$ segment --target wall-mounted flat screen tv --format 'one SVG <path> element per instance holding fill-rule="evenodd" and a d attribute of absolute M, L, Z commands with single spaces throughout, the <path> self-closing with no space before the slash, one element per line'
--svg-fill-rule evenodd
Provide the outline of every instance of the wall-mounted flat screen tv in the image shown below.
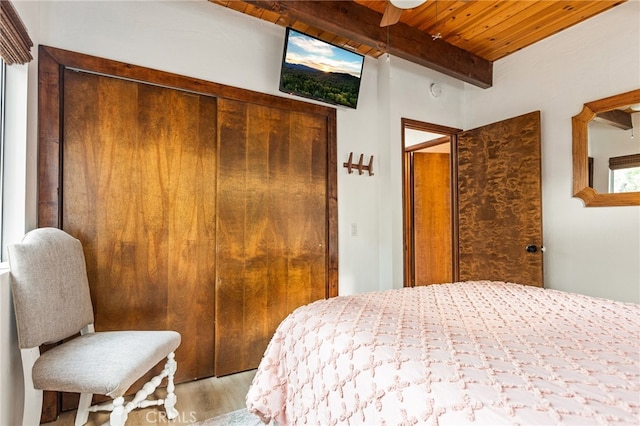
<path fill-rule="evenodd" d="M 287 27 L 280 79 L 280 91 L 333 104 L 353 108 L 357 107 L 364 56 L 297 31 Z"/>

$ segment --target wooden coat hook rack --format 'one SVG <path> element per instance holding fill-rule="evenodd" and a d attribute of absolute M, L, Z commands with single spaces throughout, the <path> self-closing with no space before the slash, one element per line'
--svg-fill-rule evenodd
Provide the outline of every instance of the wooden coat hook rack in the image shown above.
<path fill-rule="evenodd" d="M 353 171 L 353 169 L 358 169 L 359 175 L 363 175 L 363 171 L 368 171 L 370 177 L 374 175 L 373 170 L 373 156 L 370 157 L 368 165 L 363 164 L 364 154 L 360 154 L 359 163 L 353 163 L 353 151 L 349 155 L 348 162 L 343 163 L 343 166 L 348 169 L 348 173 L 351 174 Z"/>

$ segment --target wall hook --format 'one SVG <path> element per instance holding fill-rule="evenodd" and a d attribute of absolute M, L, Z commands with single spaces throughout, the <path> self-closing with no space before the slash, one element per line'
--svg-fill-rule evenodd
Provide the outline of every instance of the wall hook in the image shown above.
<path fill-rule="evenodd" d="M 347 168 L 349 174 L 353 173 L 353 169 L 357 169 L 359 174 L 359 175 L 363 175 L 363 171 L 368 171 L 369 176 L 374 176 L 373 169 L 373 157 L 371 155 L 367 166 L 364 163 L 364 154 L 360 154 L 358 163 L 353 163 L 353 152 L 350 152 L 347 162 L 343 163 L 343 167 Z"/>

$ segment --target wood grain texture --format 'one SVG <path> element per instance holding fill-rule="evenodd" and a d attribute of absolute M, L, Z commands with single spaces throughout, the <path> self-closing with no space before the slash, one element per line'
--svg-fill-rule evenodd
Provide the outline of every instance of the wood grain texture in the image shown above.
<path fill-rule="evenodd" d="M 529 244 L 534 244 L 540 248 L 542 243 L 541 179 L 540 166 L 540 112 L 535 112 L 461 133 L 458 140 L 459 259 L 461 280 L 478 280 L 483 279 L 507 281 L 538 286 L 543 286 L 542 254 L 539 249 L 536 253 L 527 253 L 525 247 Z"/>
<path fill-rule="evenodd" d="M 39 77 L 38 92 L 38 116 L 46 119 L 39 119 L 38 136 L 38 227 L 60 227 L 59 182 L 60 149 L 61 135 L 60 99 L 62 98 L 60 71 L 59 63 L 46 51 L 40 46 L 38 56 L 38 73 Z"/>
<path fill-rule="evenodd" d="M 48 46 L 40 45 L 38 50 L 49 57 L 52 65 L 48 70 L 51 78 L 51 89 L 55 91 L 60 81 L 53 79 L 58 76 L 56 66 L 60 66 L 77 69 L 144 82 L 160 86 L 179 89 L 196 93 L 221 97 L 291 110 L 299 110 L 323 116 L 328 116 L 335 113 L 335 109 L 326 106 L 299 101 L 294 99 L 281 97 L 217 83 L 145 67 L 133 64 L 121 62 Z M 51 96 L 51 100 L 56 100 L 55 96 Z"/>
<path fill-rule="evenodd" d="M 39 108 L 38 123 L 39 157 L 38 164 L 39 171 L 38 188 L 38 226 L 60 226 L 61 204 L 62 162 L 59 146 L 63 144 L 62 135 L 62 109 L 64 77 L 61 73 L 67 68 L 71 68 L 143 82 L 161 86 L 267 106 L 292 111 L 299 111 L 307 114 L 316 115 L 326 121 L 327 141 L 327 190 L 328 244 L 329 297 L 337 296 L 338 290 L 337 155 L 336 109 L 329 107 L 261 93 L 167 72 L 56 48 L 39 45 Z"/>
<path fill-rule="evenodd" d="M 377 58 L 389 51 L 400 57 L 430 67 L 429 57 L 436 65 L 456 67 L 442 72 L 456 74 L 461 72 L 468 59 L 474 56 L 491 63 L 618 5 L 627 0 L 599 0 L 595 1 L 575 0 L 529 0 L 525 1 L 497 0 L 470 1 L 450 0 L 426 1 L 414 8 L 402 10 L 399 23 L 391 26 L 388 39 L 384 28 L 379 27 L 388 2 L 377 0 L 356 0 L 352 2 L 303 2 L 306 8 L 287 7 L 288 1 L 250 1 L 208 0 L 211 2 L 278 25 L 293 28 L 339 46 Z M 483 76 L 485 64 L 479 62 L 472 71 Z M 395 31 L 395 27 L 406 27 L 413 31 Z M 440 34 L 441 38 L 434 42 L 430 35 Z M 472 55 L 466 56 L 458 52 L 466 52 Z M 456 59 L 463 61 L 456 65 Z"/>
<path fill-rule="evenodd" d="M 292 19 L 368 46 L 380 46 L 386 51 L 401 58 L 432 69 L 482 88 L 486 88 L 492 86 L 492 63 L 484 59 L 441 40 L 434 42 L 430 35 L 409 26 L 401 22 L 387 27 L 380 27 L 382 14 L 351 1 L 321 1 L 311 2 L 307 1 L 251 0 L 246 3 L 265 10 L 275 11 Z"/>
<path fill-rule="evenodd" d="M 415 285 L 427 285 L 437 283 L 447 283 L 452 281 L 452 240 L 451 215 L 450 155 L 446 153 L 421 153 L 417 152 L 413 154 L 414 214 L 415 273 Z"/>
<path fill-rule="evenodd" d="M 201 356 L 202 348 L 213 350 L 213 304 L 215 229 L 215 187 L 207 182 L 215 181 L 215 99 L 128 81 L 72 71 L 65 71 L 64 131 L 63 229 L 80 239 L 84 247 L 95 315 L 96 330 L 141 329 L 173 329 L 181 333 L 183 342 L 176 354 L 181 366 L 177 374 L 178 382 L 213 374 L 211 356 Z"/>
<path fill-rule="evenodd" d="M 110 176 L 98 162 L 93 170 L 87 166 L 77 169 L 79 182 L 66 181 L 68 163 L 61 154 L 67 149 L 63 131 L 65 108 L 64 87 L 68 69 L 85 70 L 92 74 L 110 75 L 129 81 L 147 82 L 156 87 L 183 89 L 190 95 L 206 94 L 192 120 L 199 116 L 199 122 L 189 127 L 200 131 L 200 144 L 187 143 L 184 147 L 163 148 L 155 154 L 141 152 L 139 157 L 158 162 L 154 165 L 139 165 L 127 158 L 124 163 L 141 175 L 152 176 L 155 172 L 180 173 L 178 186 L 167 185 L 171 180 L 163 179 L 159 185 L 152 183 L 144 187 L 160 188 L 168 194 L 155 201 L 145 194 L 127 195 L 128 199 L 145 200 L 165 210 L 166 202 L 187 203 L 215 189 L 216 162 L 203 162 L 181 152 L 200 150 L 200 155 L 208 157 L 216 147 L 216 116 L 210 112 L 217 109 L 211 97 L 222 97 L 283 110 L 303 112 L 324 123 L 326 140 L 325 205 L 327 234 L 326 261 L 328 296 L 336 296 L 338 292 L 337 175 L 336 140 L 336 109 L 254 92 L 156 70 L 40 45 L 39 50 L 39 71 L 40 75 L 38 129 L 39 150 L 38 165 L 38 226 L 62 226 L 63 221 L 74 221 L 64 210 L 66 192 L 63 186 L 72 184 L 80 192 L 70 195 L 70 200 L 94 212 L 93 200 L 84 198 L 95 195 L 89 188 L 95 188 L 96 178 L 88 175 Z M 185 352 L 185 359 L 178 358 L 179 366 L 177 380 L 182 381 L 213 374 L 213 353 L 209 341 L 213 342 L 214 317 L 213 287 L 195 289 L 188 283 L 181 281 L 184 276 L 191 282 L 192 277 L 215 269 L 215 250 L 211 249 L 211 241 L 192 241 L 194 232 L 208 237 L 215 222 L 215 196 L 196 209 L 178 207 L 174 212 L 163 210 L 160 216 L 157 211 L 142 212 L 158 224 L 158 216 L 168 227 L 167 242 L 162 244 L 150 240 L 116 247 L 120 252 L 113 251 L 122 257 L 121 251 L 142 253 L 149 262 L 139 273 L 130 266 L 125 271 L 131 276 L 158 275 L 153 268 L 166 264 L 171 278 L 179 277 L 168 290 L 160 290 L 160 302 L 170 305 L 156 305 L 153 310 L 166 310 L 166 323 L 180 329 L 190 327 L 199 344 L 183 344 L 180 350 Z M 168 106 L 161 102 L 165 116 L 153 121 L 151 114 L 142 121 L 150 134 L 157 134 L 166 141 L 172 130 L 161 131 L 163 120 L 170 129 L 174 124 L 173 112 L 194 111 L 181 102 L 172 100 Z M 75 396 L 67 393 L 62 404 L 54 392 L 45 409 L 54 416 Z M 94 150 L 72 148 L 91 159 L 114 157 L 97 143 Z M 141 305 L 142 294 L 115 293 L 122 303 L 121 310 L 126 311 L 129 300 Z M 165 247 L 172 252 L 165 261 L 152 262 Z M 87 104 L 86 114 L 97 114 L 99 109 Z M 127 220 L 141 216 L 133 206 Z M 112 147 L 118 146 L 117 135 L 105 143 Z M 115 181 L 126 185 L 125 179 L 115 176 Z M 203 321 L 192 309 L 205 315 L 207 319 Z M 145 229 L 140 235 L 156 235 Z M 83 228 L 86 236 L 96 231 Z M 209 283 L 208 278 L 199 275 L 203 283 Z M 97 133 L 91 130 L 88 137 L 93 138 Z M 179 135 L 192 135 L 183 129 Z M 115 312 L 118 307 L 106 304 Z M 94 90 L 86 86 L 89 94 Z M 210 131 L 215 139 L 208 137 Z M 181 306 L 177 309 L 171 302 Z M 199 178 L 206 175 L 214 178 Z"/>
<path fill-rule="evenodd" d="M 219 144 L 218 203 L 217 226 L 216 340 L 215 375 L 223 375 L 256 367 L 277 325 L 296 307 L 328 296 L 327 247 L 327 133 L 325 120 L 313 115 L 220 99 L 218 104 Z"/>

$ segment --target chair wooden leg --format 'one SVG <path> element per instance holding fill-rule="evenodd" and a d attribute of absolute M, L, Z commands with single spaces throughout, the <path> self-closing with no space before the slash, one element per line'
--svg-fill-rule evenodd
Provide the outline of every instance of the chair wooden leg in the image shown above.
<path fill-rule="evenodd" d="M 24 396 L 23 417 L 22 426 L 36 426 L 40 424 L 43 401 L 43 391 L 41 390 L 34 389 L 33 386 L 25 383 L 25 387 L 30 386 L 32 389 L 25 389 Z"/>
<path fill-rule="evenodd" d="M 36 348 L 21 349 L 21 357 L 23 368 L 24 392 L 23 417 L 22 426 L 35 426 L 39 425 L 41 416 L 43 400 L 43 391 L 34 388 L 33 384 L 32 375 L 33 365 L 40 355 L 39 348 L 35 347 Z"/>
<path fill-rule="evenodd" d="M 167 395 L 164 402 L 165 409 L 167 417 L 170 420 L 176 418 L 179 414 L 175 407 L 177 401 L 177 397 L 175 393 L 174 378 L 175 373 L 177 369 L 177 363 L 175 360 L 175 355 L 172 351 L 167 357 L 167 362 L 165 366 L 168 372 L 167 379 L 168 382 L 167 387 Z"/>
<path fill-rule="evenodd" d="M 91 404 L 93 394 L 89 393 L 82 393 L 80 396 L 80 400 L 78 406 L 78 408 L 75 420 L 75 426 L 81 426 L 87 423 L 89 414 L 89 408 Z"/>
<path fill-rule="evenodd" d="M 118 397 L 113 400 L 113 410 L 110 415 L 110 419 L 109 424 L 111 426 L 124 426 L 126 421 L 128 417 L 128 413 L 125 409 L 124 404 L 124 397 Z"/>

